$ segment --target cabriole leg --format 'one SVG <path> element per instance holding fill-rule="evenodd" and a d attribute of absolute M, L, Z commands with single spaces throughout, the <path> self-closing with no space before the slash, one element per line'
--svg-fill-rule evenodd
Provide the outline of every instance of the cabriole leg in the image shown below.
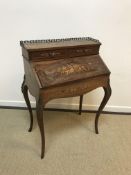
<path fill-rule="evenodd" d="M 40 98 L 37 102 L 36 100 L 36 105 L 37 119 L 38 125 L 40 130 L 41 138 L 41 160 L 44 156 L 45 148 L 45 137 L 44 130 L 43 115 L 43 104 L 41 99 Z"/>
<path fill-rule="evenodd" d="M 79 107 L 79 115 L 81 115 L 82 109 L 83 96 L 83 95 L 80 96 Z"/>
<path fill-rule="evenodd" d="M 21 89 L 26 103 L 30 114 L 30 127 L 28 131 L 31 132 L 32 131 L 33 123 L 33 115 L 30 103 L 28 95 L 28 88 L 26 84 L 25 83 L 25 76 L 24 74 L 24 78 Z"/>
<path fill-rule="evenodd" d="M 98 120 L 101 113 L 103 109 L 107 103 L 111 95 L 111 88 L 109 82 L 107 86 L 108 87 L 103 87 L 105 94 L 100 106 L 96 114 L 95 123 L 95 130 L 96 134 L 100 133 L 98 131 Z"/>

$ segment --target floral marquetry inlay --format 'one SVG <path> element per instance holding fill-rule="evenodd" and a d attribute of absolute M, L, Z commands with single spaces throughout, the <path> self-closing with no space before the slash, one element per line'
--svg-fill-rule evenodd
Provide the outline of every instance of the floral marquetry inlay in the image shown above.
<path fill-rule="evenodd" d="M 60 67 L 55 71 L 58 73 L 62 75 L 67 75 L 75 73 L 80 73 L 88 71 L 88 67 L 83 64 L 72 63 L 68 63 L 65 67 L 65 65 L 61 67 Z"/>

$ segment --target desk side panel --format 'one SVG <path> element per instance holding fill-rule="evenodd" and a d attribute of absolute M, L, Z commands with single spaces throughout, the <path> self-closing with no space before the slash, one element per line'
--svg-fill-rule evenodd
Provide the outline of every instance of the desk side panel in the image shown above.
<path fill-rule="evenodd" d="M 24 58 L 23 59 L 24 64 L 25 76 L 25 83 L 28 87 L 29 91 L 30 92 L 32 96 L 37 97 L 35 98 L 39 97 L 39 90 L 41 87 L 35 74 L 35 73 L 32 68 L 31 62 L 30 62 Z"/>

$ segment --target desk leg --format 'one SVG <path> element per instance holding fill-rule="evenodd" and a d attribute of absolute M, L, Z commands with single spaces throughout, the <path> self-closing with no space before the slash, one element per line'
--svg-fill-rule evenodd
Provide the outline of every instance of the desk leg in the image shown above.
<path fill-rule="evenodd" d="M 40 130 L 41 138 L 41 160 L 44 156 L 45 148 L 45 136 L 44 131 L 43 116 L 43 104 L 41 99 L 40 98 L 37 102 L 36 100 L 36 107 L 37 117 L 38 125 Z"/>
<path fill-rule="evenodd" d="M 21 88 L 22 92 L 27 105 L 30 115 L 30 127 L 28 131 L 31 132 L 32 131 L 33 123 L 33 115 L 30 103 L 28 95 L 28 88 L 26 84 L 25 83 L 25 76 L 24 74 L 24 78 Z"/>
<path fill-rule="evenodd" d="M 79 107 L 79 115 L 81 115 L 82 109 L 83 96 L 83 95 L 80 96 Z"/>
<path fill-rule="evenodd" d="M 105 94 L 100 106 L 96 114 L 95 123 L 95 130 L 96 134 L 100 133 L 98 131 L 98 120 L 101 113 L 103 109 L 107 103 L 111 95 L 111 88 L 109 82 L 107 87 L 103 87 Z"/>

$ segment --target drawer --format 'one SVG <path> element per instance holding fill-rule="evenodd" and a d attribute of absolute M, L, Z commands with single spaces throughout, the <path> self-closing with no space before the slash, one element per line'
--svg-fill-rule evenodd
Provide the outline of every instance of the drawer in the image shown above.
<path fill-rule="evenodd" d="M 90 46 L 86 47 L 80 47 L 73 49 L 69 49 L 68 53 L 69 57 L 75 57 L 84 56 L 95 55 L 99 53 L 99 49 L 97 45 L 97 47 L 92 46 L 94 47 L 88 47 Z"/>
<path fill-rule="evenodd" d="M 41 59 L 45 60 L 54 59 L 61 59 L 66 57 L 66 54 L 69 53 L 62 49 L 60 50 L 51 50 L 37 51 L 33 51 L 29 53 L 29 56 L 31 60 L 33 60 L 38 59 L 36 60 Z"/>

